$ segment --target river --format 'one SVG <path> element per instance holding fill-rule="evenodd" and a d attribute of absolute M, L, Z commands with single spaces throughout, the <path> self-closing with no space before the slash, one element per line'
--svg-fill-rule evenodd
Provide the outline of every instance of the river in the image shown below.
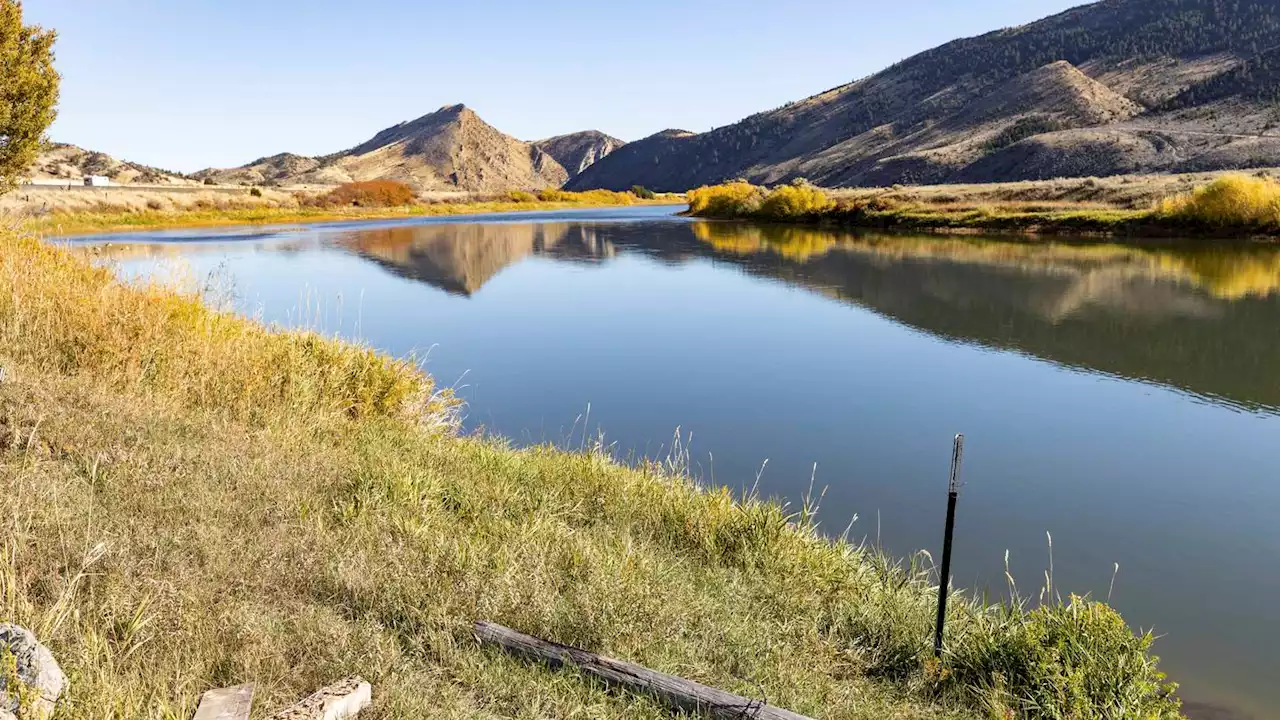
<path fill-rule="evenodd" d="M 879 543 L 899 556 L 940 546 L 952 436 L 967 436 L 954 563 L 956 584 L 995 594 L 1006 591 L 1005 558 L 1022 594 L 1036 595 L 1052 562 L 1056 590 L 1109 598 L 1132 625 L 1156 630 L 1163 669 L 1181 685 L 1191 717 L 1280 717 L 1280 623 L 1275 619 L 1280 580 L 1280 246 L 1197 248 L 1195 243 L 1118 245 L 934 236 L 888 236 L 686 220 L 668 206 L 509 215 L 342 223 L 292 227 L 135 233 L 87 239 L 126 276 L 180 276 L 240 311 L 282 325 L 310 327 L 360 340 L 397 355 L 418 354 L 439 383 L 454 386 L 467 405 L 466 430 L 499 433 L 518 443 L 610 443 L 618 456 L 683 454 L 702 480 L 801 503 L 812 484 L 825 528 Z"/>

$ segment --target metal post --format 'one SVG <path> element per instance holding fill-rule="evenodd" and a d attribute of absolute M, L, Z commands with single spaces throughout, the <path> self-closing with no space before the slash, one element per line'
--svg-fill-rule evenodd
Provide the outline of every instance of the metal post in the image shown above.
<path fill-rule="evenodd" d="M 948 489 L 948 503 L 945 528 L 941 571 L 939 581 L 939 593 L 934 648 L 935 646 L 935 656 L 940 658 L 942 653 L 946 608 L 950 582 L 950 572 L 956 504 L 960 488 L 960 477 L 964 440 L 963 434 L 957 434 L 954 440 Z"/>

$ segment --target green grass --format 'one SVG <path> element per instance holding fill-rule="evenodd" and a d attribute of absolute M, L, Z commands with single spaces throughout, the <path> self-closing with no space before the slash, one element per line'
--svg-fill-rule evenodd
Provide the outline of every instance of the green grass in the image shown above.
<path fill-rule="evenodd" d="M 347 674 L 359 673 L 375 683 L 373 718 L 669 718 L 649 700 L 612 692 L 570 672 L 554 672 L 479 648 L 469 630 L 479 617 L 550 639 L 596 650 L 824 718 L 1176 718 L 1178 704 L 1161 686 L 1147 635 L 1135 634 L 1105 605 L 1077 599 L 1043 605 L 986 606 L 959 593 L 950 605 L 948 652 L 940 665 L 930 659 L 935 587 L 919 562 L 899 564 L 868 548 L 820 536 L 806 513 L 691 483 L 678 459 L 624 467 L 591 444 L 574 453 L 545 447 L 515 449 L 499 438 L 455 436 L 450 430 L 454 404 L 413 365 L 308 333 L 272 332 L 162 288 L 131 289 L 59 249 L 0 235 L 0 449 L 0 615 L 33 628 L 58 656 L 71 681 L 61 718 L 189 718 L 203 689 L 243 682 L 257 682 L 259 717 Z"/>

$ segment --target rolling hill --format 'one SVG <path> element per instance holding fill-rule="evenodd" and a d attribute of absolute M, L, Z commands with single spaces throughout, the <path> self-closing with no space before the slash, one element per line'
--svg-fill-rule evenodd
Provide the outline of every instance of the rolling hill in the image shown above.
<path fill-rule="evenodd" d="M 351 149 L 321 157 L 311 157 L 282 153 L 235 168 L 202 170 L 193 176 L 223 184 L 259 183 L 283 185 L 315 184 L 326 185 L 376 179 L 402 180 L 422 190 L 500 191 L 517 188 L 534 189 L 562 186 L 569 174 L 555 159 L 535 145 L 504 134 L 483 121 L 474 111 L 461 104 L 444 107 L 433 113 L 390 127 Z"/>
<path fill-rule="evenodd" d="M 636 183 L 658 190 L 677 191 L 738 177 L 761 183 L 777 183 L 803 177 L 821 185 L 844 186 L 908 183 L 1041 179 L 1060 176 L 1109 175 L 1137 171 L 1186 171 L 1280 164 L 1280 52 L 1273 46 L 1280 30 L 1280 0 L 1105 0 L 1022 26 L 955 41 L 914 56 L 871 76 L 703 134 L 668 131 L 629 144 L 570 179 L 569 189 L 624 189 Z"/>
<path fill-rule="evenodd" d="M 119 184 L 154 185 L 195 185 L 199 183 L 185 175 L 127 161 L 123 161 L 101 152 L 92 151 L 65 143 L 53 143 L 40 153 L 28 173 L 28 179 L 38 183 L 63 180 L 79 183 L 87 176 L 95 175 L 108 177 L 112 182 Z"/>

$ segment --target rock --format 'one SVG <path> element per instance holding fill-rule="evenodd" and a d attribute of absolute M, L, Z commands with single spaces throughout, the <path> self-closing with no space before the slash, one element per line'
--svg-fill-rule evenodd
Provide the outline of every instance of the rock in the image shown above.
<path fill-rule="evenodd" d="M 254 687 L 251 683 L 239 686 L 209 690 L 203 694 L 193 720 L 247 720 L 250 716 L 254 692 Z"/>
<path fill-rule="evenodd" d="M 38 642 L 33 634 L 24 628 L 11 624 L 0 624 L 0 655 L 10 655 L 16 659 L 18 680 L 38 692 L 24 716 L 42 720 L 52 716 L 57 700 L 66 686 L 67 680 L 49 649 Z M 10 678 L 0 673 L 0 720 L 10 720 L 19 710 L 19 701 L 17 689 L 8 687 Z"/>
<path fill-rule="evenodd" d="M 346 679 L 317 691 L 298 703 L 270 716 L 270 720 L 347 720 L 354 717 L 371 703 L 371 685 L 357 676 Z"/>

